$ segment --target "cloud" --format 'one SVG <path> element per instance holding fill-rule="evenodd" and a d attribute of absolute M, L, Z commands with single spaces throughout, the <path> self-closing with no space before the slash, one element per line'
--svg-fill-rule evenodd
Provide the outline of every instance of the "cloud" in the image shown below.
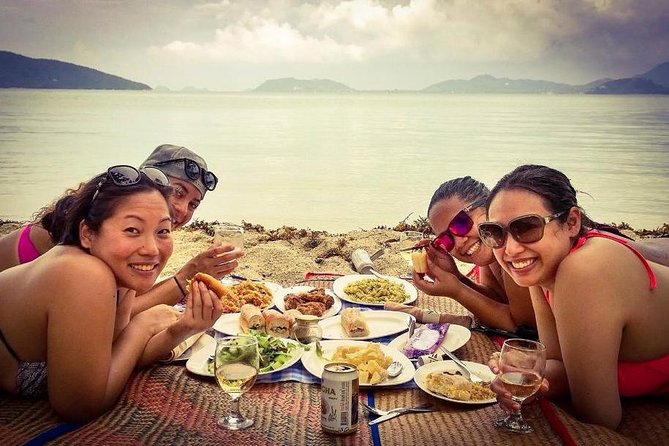
<path fill-rule="evenodd" d="M 263 3 L 266 7 L 258 7 L 256 3 L 228 1 L 199 5 L 192 14 L 215 19 L 218 25 L 208 41 L 177 40 L 154 49 L 182 57 L 210 59 L 226 62 L 278 63 L 283 62 L 315 63 L 366 62 L 393 57 L 423 62 L 464 61 L 469 62 L 490 62 L 507 60 L 526 61 L 541 58 L 556 47 L 568 45 L 577 40 L 589 23 L 614 23 L 630 20 L 643 13 L 644 9 L 634 7 L 633 1 L 581 0 L 412 0 L 403 4 L 373 0 L 328 1 L 294 4 L 284 0 Z"/>

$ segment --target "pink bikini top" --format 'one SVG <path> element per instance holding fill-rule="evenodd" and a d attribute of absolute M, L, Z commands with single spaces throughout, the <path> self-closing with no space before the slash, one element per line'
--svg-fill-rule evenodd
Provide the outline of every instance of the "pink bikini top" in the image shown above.
<path fill-rule="evenodd" d="M 30 231 L 33 225 L 28 223 L 21 231 L 19 238 L 17 247 L 19 263 L 22 264 L 27 263 L 39 257 L 40 253 L 34 245 L 30 238 Z"/>

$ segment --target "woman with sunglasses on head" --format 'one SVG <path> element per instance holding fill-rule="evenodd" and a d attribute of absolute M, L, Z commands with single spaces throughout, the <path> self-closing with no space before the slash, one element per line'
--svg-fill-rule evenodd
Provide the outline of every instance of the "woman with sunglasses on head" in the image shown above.
<path fill-rule="evenodd" d="M 223 311 L 219 299 L 198 281 L 193 284 L 183 315 L 167 305 L 156 306 L 131 318 L 124 317 L 122 307 L 128 308 L 135 295 L 151 288 L 172 252 L 172 218 L 167 201 L 170 191 L 168 178 L 157 168 L 136 169 L 130 166 L 115 166 L 81 186 L 78 192 L 64 195 L 44 219 L 45 227 L 59 243 L 34 261 L 5 270 L 0 276 L 0 391 L 27 398 L 47 395 L 53 409 L 66 420 L 86 421 L 109 409 L 117 399 L 134 369 L 162 358 L 187 337 L 211 327 Z"/>
<path fill-rule="evenodd" d="M 576 191 L 563 173 L 545 166 L 524 165 L 504 176 L 493 189 L 488 200 L 488 221 L 478 225 L 482 240 L 493 249 L 495 257 L 504 270 L 520 286 L 529 287 L 541 341 L 546 345 L 548 361 L 543 392 L 549 396 L 570 396 L 574 411 L 585 421 L 615 429 L 622 419 L 621 397 L 669 393 L 669 267 L 648 261 L 632 244 L 619 237 L 595 230 L 576 200 Z M 498 383 L 492 385 L 503 408 L 519 408 Z M 497 370 L 493 359 L 491 367 Z"/>
<path fill-rule="evenodd" d="M 205 160 L 187 148 L 169 144 L 164 144 L 157 147 L 147 159 L 142 163 L 141 167 L 156 167 L 167 175 L 175 192 L 170 198 L 170 204 L 173 214 L 173 224 L 175 229 L 181 227 L 190 221 L 194 212 L 204 198 L 207 191 L 214 191 L 219 179 L 207 167 Z M 191 259 L 172 277 L 161 282 L 139 299 L 133 312 L 133 314 L 160 303 L 175 304 L 184 298 L 188 283 L 196 273 L 203 272 L 220 279 L 234 270 L 238 265 L 238 260 L 244 251 L 229 244 L 213 245 Z"/>
<path fill-rule="evenodd" d="M 485 202 L 490 191 L 484 184 L 467 176 L 447 181 L 440 186 L 433 195 L 428 208 L 428 219 L 436 237 L 426 248 L 428 253 L 428 275 L 433 281 L 428 280 L 414 272 L 413 276 L 414 284 L 425 293 L 437 296 L 447 296 L 453 298 L 466 308 L 485 326 L 510 332 L 515 332 L 521 327 L 527 327 L 523 334 L 532 337 L 532 329 L 536 328 L 534 317 L 527 289 L 520 287 L 513 282 L 496 261 L 490 248 L 481 243 L 476 225 L 485 219 Z M 463 262 L 478 265 L 479 282 L 471 280 L 458 270 L 453 257 Z M 462 316 L 451 315 L 446 321 L 468 326 L 472 323 L 467 316 L 464 322 Z"/>
<path fill-rule="evenodd" d="M 164 144 L 157 147 L 139 168 L 155 167 L 163 171 L 169 178 L 174 192 L 169 197 L 169 203 L 172 210 L 173 230 L 188 224 L 207 191 L 215 190 L 218 179 L 212 172 L 208 171 L 205 160 L 187 148 L 169 144 Z M 184 298 L 188 281 L 198 272 L 203 272 L 218 278 L 230 273 L 238 266 L 237 259 L 243 255 L 242 249 L 235 249 L 232 245 L 213 246 L 198 254 L 188 262 L 172 277 L 162 282 L 146 293 L 137 302 L 136 312 L 160 303 L 175 304 Z M 35 222 L 0 238 L 0 271 L 35 259 L 53 247 L 55 243 L 48 231 L 44 230 L 43 215 L 51 215 L 51 205 L 41 211 Z"/>

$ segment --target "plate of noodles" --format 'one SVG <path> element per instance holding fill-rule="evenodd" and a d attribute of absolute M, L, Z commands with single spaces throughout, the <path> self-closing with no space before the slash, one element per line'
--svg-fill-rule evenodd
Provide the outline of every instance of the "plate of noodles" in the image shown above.
<path fill-rule="evenodd" d="M 388 276 L 382 279 L 374 276 L 357 274 L 355 275 L 346 275 L 335 280 L 333 284 L 333 292 L 343 300 L 348 302 L 370 306 L 376 306 L 383 307 L 386 302 L 394 302 L 404 304 L 409 304 L 417 300 L 418 294 L 417 290 L 414 285 L 405 280 L 394 277 Z"/>

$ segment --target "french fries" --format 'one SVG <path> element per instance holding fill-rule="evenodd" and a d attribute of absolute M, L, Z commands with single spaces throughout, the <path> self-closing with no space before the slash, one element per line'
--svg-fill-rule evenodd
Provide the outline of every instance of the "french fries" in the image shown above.
<path fill-rule="evenodd" d="M 376 343 L 369 343 L 363 346 L 338 346 L 331 360 L 335 362 L 345 362 L 356 366 L 359 373 L 359 379 L 361 384 L 376 384 L 381 382 L 388 378 L 387 368 L 392 361 L 392 357 L 385 355 L 381 349 L 380 344 Z"/>

